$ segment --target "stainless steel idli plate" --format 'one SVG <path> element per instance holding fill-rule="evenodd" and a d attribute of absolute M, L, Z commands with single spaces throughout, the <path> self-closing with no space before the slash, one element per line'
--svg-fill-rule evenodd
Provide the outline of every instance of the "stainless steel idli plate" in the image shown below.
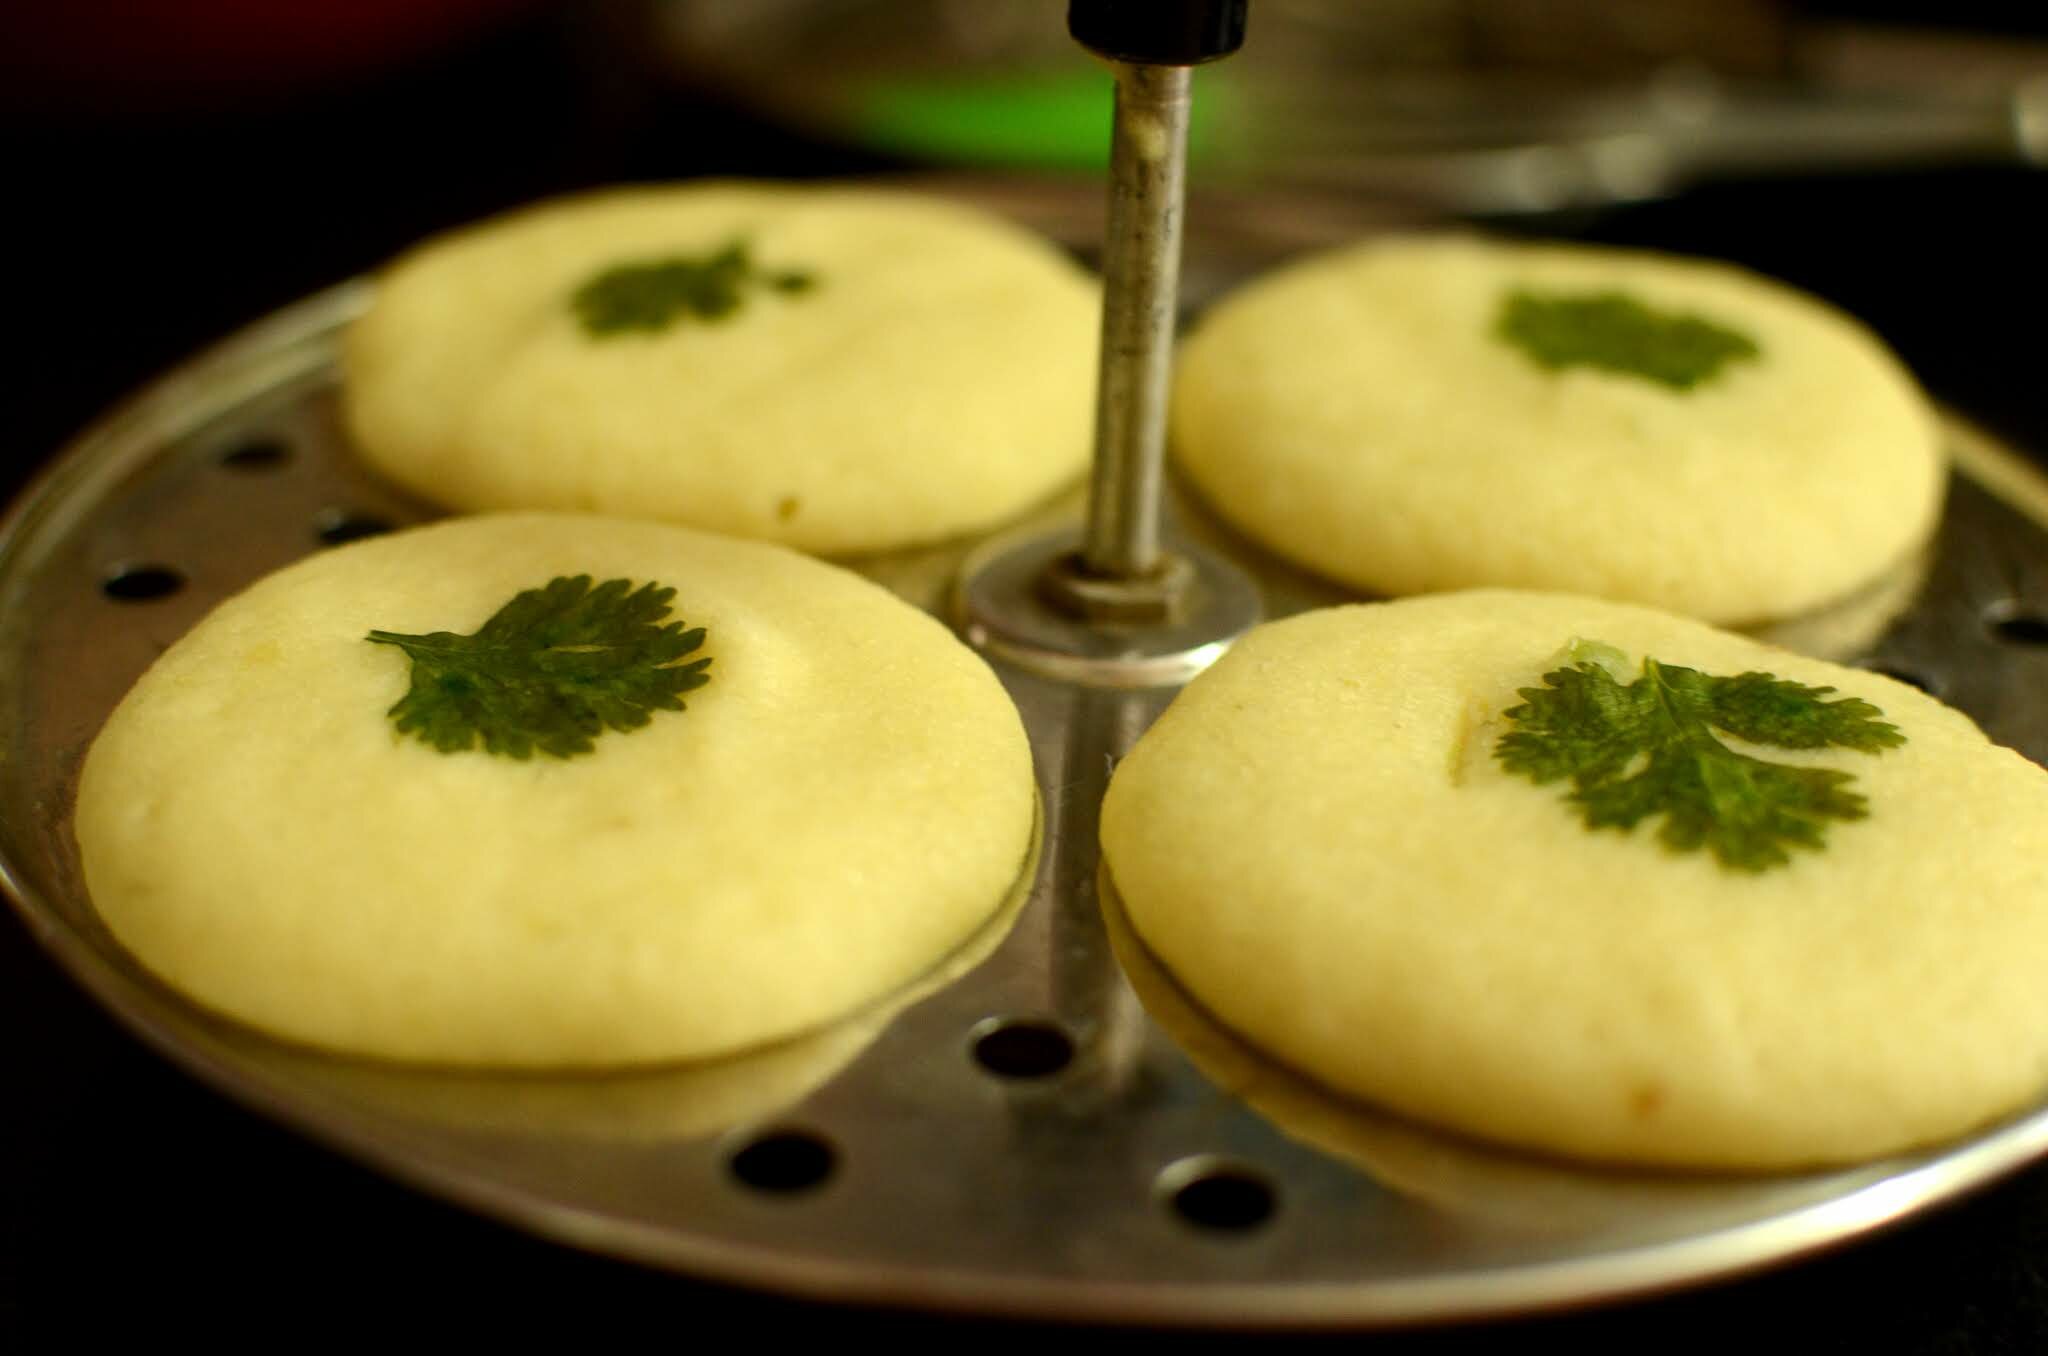
<path fill-rule="evenodd" d="M 1479 1146 L 1333 1099 L 1244 1050 L 1175 992 L 1098 898 L 1095 817 L 1110 767 L 1171 698 L 1173 687 L 1087 687 L 996 665 L 1027 720 L 1036 756 L 1045 832 L 1041 860 L 1001 921 L 916 988 L 815 1036 L 717 1065 L 578 1077 L 476 1075 L 354 1062 L 290 1047 L 196 1010 L 137 968 L 96 921 L 81 884 L 69 813 L 82 754 L 113 704 L 160 651 L 218 601 L 272 568 L 351 537 L 435 514 L 360 468 L 336 422 L 336 337 L 370 292 L 356 282 L 291 307 L 169 375 L 77 440 L 16 504 L 0 533 L 0 867 L 27 924 L 85 987 L 154 1047 L 214 1087 L 398 1178 L 556 1239 L 701 1275 L 794 1293 L 992 1312 L 1170 1324 L 1358 1325 L 1491 1314 L 1586 1302 L 1720 1276 L 1842 1241 L 1982 1184 L 2048 1150 L 2048 1107 L 1929 1153 L 1819 1174 L 1754 1178 L 1688 1177 L 1570 1167 Z M 1775 630 L 1771 638 L 1911 676 L 2038 761 L 2048 761 L 2048 490 L 2029 463 L 1956 422 L 1957 472 L 1940 536 L 1928 555 L 1831 615 Z M 1270 616 L 1340 599 L 1339 591 L 1270 560 L 1178 501 L 1176 524 L 1251 570 Z M 970 542 L 851 564 L 926 606 L 941 608 Z M 1191 300 L 1261 261 L 1243 236 L 1206 238 L 1199 214 L 1190 222 Z M 1037 224 L 1086 237 L 1094 214 L 1023 212 Z M 1306 242 L 1272 231 L 1267 254 Z M 1072 503 L 1047 506 L 1042 524 L 1073 514 Z"/>

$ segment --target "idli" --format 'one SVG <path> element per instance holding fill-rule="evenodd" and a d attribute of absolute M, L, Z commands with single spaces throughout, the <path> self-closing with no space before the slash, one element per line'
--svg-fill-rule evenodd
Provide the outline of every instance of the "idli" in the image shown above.
<path fill-rule="evenodd" d="M 1610 601 L 1525 592 L 1477 591 L 1318 611 L 1255 629 L 1175 700 L 1115 771 L 1102 816 L 1104 860 L 1136 933 L 1195 999 L 1265 1053 L 1334 1089 L 1459 1133 L 1576 1158 L 1716 1169 L 1782 1169 L 1872 1157 L 1949 1139 L 2031 1103 L 2048 1083 L 2048 771 L 1991 742 L 1963 715 L 1893 679 L 1782 652 L 1693 621 Z"/>
<path fill-rule="evenodd" d="M 1566 591 L 1637 602 L 1729 625 L 1798 615 L 1839 600 L 1903 560 L 1933 532 L 1946 479 L 1933 411 L 1901 364 L 1860 324 L 1806 294 L 1724 264 L 1615 250 L 1428 235 L 1379 239 L 1305 259 L 1248 285 L 1213 308 L 1183 346 L 1174 389 L 1170 437 L 1180 466 L 1226 520 L 1282 557 L 1366 592 L 1394 596 L 1486 586 Z"/>
<path fill-rule="evenodd" d="M 997 217 L 945 200 L 876 189 L 729 183 L 625 189 L 551 202 L 430 241 L 396 261 L 377 281 L 372 307 L 346 333 L 343 414 L 361 454 L 375 470 L 431 501 L 459 510 L 551 509 L 648 517 L 830 554 L 882 551 L 983 530 L 1019 514 L 1078 476 L 1089 457 L 1099 322 L 1097 283 L 1053 245 Z"/>
<path fill-rule="evenodd" d="M 121 703 L 88 751 L 74 823 L 90 898 L 101 919 L 141 964 L 204 1006 L 294 1042 L 363 1055 L 460 1066 L 595 1067 L 699 1059 L 760 1045 L 823 1025 L 913 981 L 997 913 L 1036 834 L 1032 759 L 1019 717 L 989 668 L 938 622 L 847 571 L 780 549 L 660 524 L 528 513 L 458 519 L 361 542 L 293 564 L 225 602 L 162 655 Z"/>

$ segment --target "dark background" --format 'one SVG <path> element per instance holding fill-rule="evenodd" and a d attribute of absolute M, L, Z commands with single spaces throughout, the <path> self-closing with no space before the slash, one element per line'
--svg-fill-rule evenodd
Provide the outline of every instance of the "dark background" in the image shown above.
<path fill-rule="evenodd" d="M 141 29 L 96 48 L 90 22 L 118 23 L 121 5 L 76 5 L 62 21 L 17 14 L 0 24 L 7 199 L 7 313 L 17 355 L 0 413 L 0 480 L 14 485 L 99 411 L 200 346 L 289 301 L 374 266 L 419 236 L 529 199 L 593 183 L 715 174 L 810 176 L 899 168 L 885 159 L 784 132 L 664 73 L 641 38 L 636 4 L 469 0 L 437 6 L 378 45 L 314 44 L 247 54 L 215 39 L 181 56 L 202 78 L 169 81 L 147 56 L 168 41 Z M 306 1333 L 398 1337 L 426 1327 L 480 1340 L 558 1332 L 591 1340 L 734 1341 L 740 1321 L 767 1335 L 983 1342 L 998 1336 L 1100 1345 L 1148 1339 L 813 1307 L 718 1289 L 539 1242 L 409 1192 L 229 1104 L 148 1053 L 79 994 L 12 918 L 0 918 L 0 1333 L 43 1334 L 32 1350 L 125 1329 L 293 1340 Z M 2014 167 L 1983 166 L 1715 183 L 1663 201 L 1506 225 L 1737 259 L 1832 299 L 1876 326 L 1940 397 L 2030 449 L 2048 449 L 2048 397 L 2042 390 L 2048 176 Z M 1551 1340 L 1587 1352 L 1658 1350 L 1681 1338 L 1814 1352 L 2037 1353 L 2048 1349 L 2048 1166 L 1879 1238 L 1754 1279 L 1586 1314 L 1466 1329 L 1315 1341 L 1405 1352 L 1504 1351 Z M 2016 20 L 1981 4 L 1949 13 L 1983 27 L 2041 28 L 2037 5 Z M 1859 9 L 1912 17 L 1927 8 L 1889 3 Z M 1234 1339 L 1174 1337 L 1197 1347 Z"/>

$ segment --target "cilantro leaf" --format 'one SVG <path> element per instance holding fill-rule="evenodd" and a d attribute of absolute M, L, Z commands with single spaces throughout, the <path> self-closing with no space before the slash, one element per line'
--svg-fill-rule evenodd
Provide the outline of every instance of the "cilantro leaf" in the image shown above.
<path fill-rule="evenodd" d="M 1518 727 L 1498 740 L 1493 753 L 1506 770 L 1541 785 L 1569 779 L 1573 789 L 1567 798 L 1588 828 L 1632 829 L 1646 818 L 1664 816 L 1659 838 L 1674 851 L 1707 850 L 1727 869 L 1756 873 L 1789 863 L 1788 847 L 1820 850 L 1828 821 L 1864 819 L 1868 806 L 1847 772 L 1777 763 L 1735 751 L 1713 733 L 1716 729 L 1751 743 L 1791 749 L 1842 747 L 1875 755 L 1906 740 L 1876 706 L 1857 698 L 1826 699 L 1836 689 L 1804 685 L 1760 672 L 1718 677 L 1644 657 L 1639 678 L 1625 685 L 1592 652 L 1613 650 L 1596 642 L 1575 642 L 1567 652 L 1568 664 L 1544 675 L 1545 687 L 1520 689 L 1523 702 L 1503 714 Z"/>
<path fill-rule="evenodd" d="M 387 712 L 398 729 L 447 754 L 468 750 L 480 739 L 485 752 L 525 760 L 535 751 L 561 759 L 588 752 L 603 730 L 631 731 L 648 724 L 655 710 L 684 710 L 680 694 L 705 685 L 710 658 L 676 663 L 704 643 L 704 628 L 685 630 L 681 621 L 663 624 L 674 589 L 615 578 L 593 588 L 590 576 L 557 577 L 542 588 L 517 593 L 474 633 L 402 634 L 373 629 L 365 639 L 402 648 L 411 659 L 410 690 Z"/>
<path fill-rule="evenodd" d="M 618 265 L 603 271 L 579 286 L 571 302 L 587 334 L 597 337 L 632 331 L 659 332 L 687 314 L 709 323 L 724 320 L 739 310 L 744 300 L 744 288 L 751 283 L 790 296 L 811 290 L 817 282 L 813 274 L 799 270 L 762 271 L 755 268 L 745 240 L 736 240 L 703 257 L 680 256 Z"/>
<path fill-rule="evenodd" d="M 1759 357 L 1759 346 L 1746 335 L 1695 315 L 1658 311 L 1621 292 L 1546 296 L 1518 289 L 1504 298 L 1496 326 L 1496 334 L 1548 370 L 1585 366 L 1641 377 L 1677 390 L 1687 390 L 1715 376 L 1728 362 Z"/>

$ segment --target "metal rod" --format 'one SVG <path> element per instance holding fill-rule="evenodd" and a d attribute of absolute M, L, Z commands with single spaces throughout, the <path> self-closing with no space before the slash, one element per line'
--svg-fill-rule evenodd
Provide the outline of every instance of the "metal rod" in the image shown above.
<path fill-rule="evenodd" d="M 1117 80 L 1104 277 L 1104 307 L 1093 475 L 1082 554 L 1084 569 L 1099 577 L 1121 580 L 1152 576 L 1160 567 L 1159 529 L 1166 413 L 1177 302 L 1191 77 L 1190 67 L 1111 62 Z"/>

